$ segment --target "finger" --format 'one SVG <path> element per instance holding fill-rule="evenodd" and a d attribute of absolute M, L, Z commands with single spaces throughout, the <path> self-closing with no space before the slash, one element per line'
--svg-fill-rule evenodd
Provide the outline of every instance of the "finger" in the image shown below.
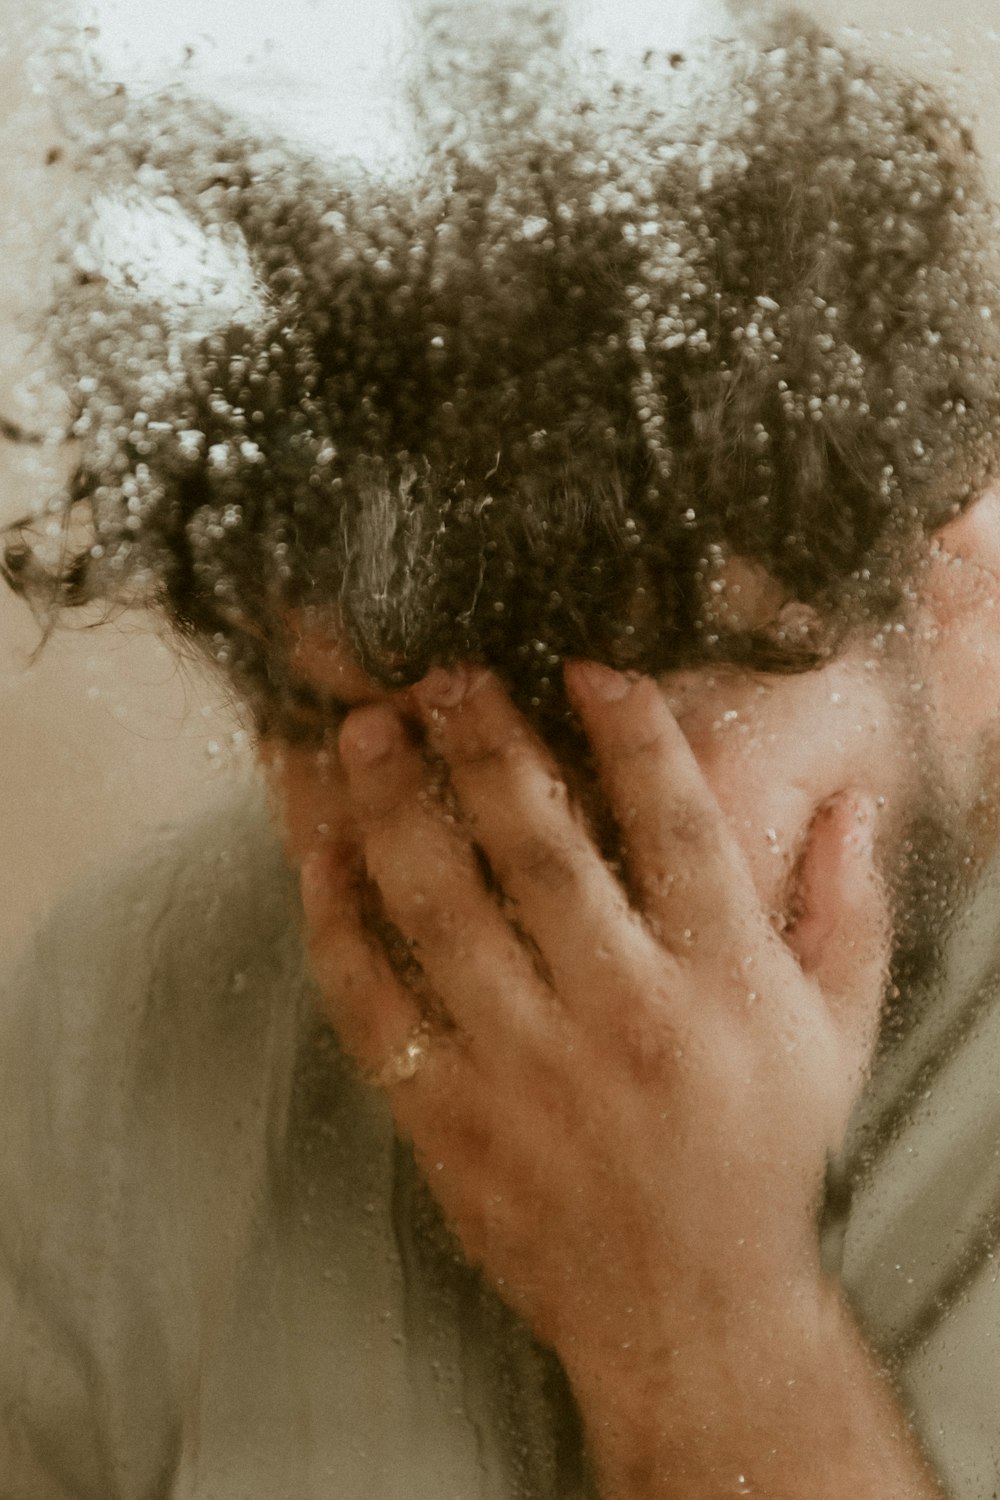
<path fill-rule="evenodd" d="M 257 753 L 264 768 L 273 815 L 280 831 L 287 856 L 292 863 L 301 864 L 312 851 L 325 845 L 341 846 L 356 841 L 345 775 L 340 765 L 335 746 L 294 746 L 271 738 L 262 742 Z"/>
<path fill-rule="evenodd" d="M 312 852 L 302 865 L 300 878 L 309 960 L 328 1017 L 346 1049 L 365 1073 L 374 1079 L 385 1076 L 391 1059 L 404 1056 L 412 1040 L 420 1034 L 425 1019 L 416 999 L 397 978 L 387 957 L 366 929 L 361 915 L 360 876 L 336 851 L 325 849 Z"/>
<path fill-rule="evenodd" d="M 508 1042 L 529 1025 L 543 990 L 530 957 L 483 882 L 471 845 L 428 784 L 427 771 L 421 753 L 407 740 L 401 720 L 392 709 L 380 706 L 358 710 L 349 717 L 341 734 L 340 746 L 370 877 L 378 888 L 387 915 L 413 947 L 421 968 L 452 1019 L 480 1047 L 491 1047 L 506 1038 Z"/>
<path fill-rule="evenodd" d="M 373 1086 L 386 1095 L 399 1130 L 412 1140 L 437 1195 L 461 1204 L 479 1188 L 485 1147 L 496 1133 L 496 1107 L 488 1086 L 457 1034 L 428 1025 L 419 1003 L 394 972 L 381 948 L 366 927 L 359 898 L 360 878 L 328 849 L 310 855 L 302 869 L 302 898 L 309 940 L 310 960 L 326 1012 L 345 1049 Z"/>
<path fill-rule="evenodd" d="M 876 810 L 874 800 L 862 794 L 845 793 L 826 804 L 814 817 L 800 863 L 796 900 L 801 914 L 784 938 L 805 972 L 815 978 L 836 1022 L 859 1046 L 866 1046 L 875 1035 L 884 990 L 890 949 L 890 923 L 887 895 L 877 868 L 874 845 Z"/>
<path fill-rule="evenodd" d="M 430 673 L 414 690 L 434 746 L 443 755 L 461 810 L 505 895 L 516 903 L 518 922 L 536 942 L 558 992 L 577 997 L 592 990 L 603 969 L 606 979 L 626 965 L 632 972 L 649 938 L 628 906 L 627 897 L 593 843 L 552 756 L 516 710 L 498 681 L 488 673 L 470 674 L 460 669 Z"/>
<path fill-rule="evenodd" d="M 565 674 L 568 693 L 581 718 L 597 760 L 603 788 L 623 836 L 628 871 L 643 910 L 662 942 L 679 953 L 703 942 L 717 943 L 726 932 L 744 933 L 747 921 L 760 921 L 759 906 L 744 858 L 681 730 L 652 678 L 633 679 L 597 663 L 568 663 Z"/>

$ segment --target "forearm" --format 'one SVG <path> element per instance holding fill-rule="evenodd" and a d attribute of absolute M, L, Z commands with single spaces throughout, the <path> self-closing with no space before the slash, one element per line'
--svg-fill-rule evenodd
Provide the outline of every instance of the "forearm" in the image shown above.
<path fill-rule="evenodd" d="M 582 1412 L 592 1460 L 603 1500 L 699 1500 L 745 1493 L 772 1500 L 941 1500 L 942 1492 L 903 1413 L 894 1386 L 864 1342 L 836 1286 L 824 1282 L 816 1291 L 764 1305 L 750 1294 L 733 1320 L 707 1318 L 702 1326 L 692 1308 L 690 1334 L 666 1346 L 655 1378 L 613 1361 L 601 1370 L 583 1360 L 570 1374 Z"/>

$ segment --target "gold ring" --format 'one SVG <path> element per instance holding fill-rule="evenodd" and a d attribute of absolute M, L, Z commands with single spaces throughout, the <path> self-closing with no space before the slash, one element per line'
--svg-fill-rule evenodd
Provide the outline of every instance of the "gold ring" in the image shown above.
<path fill-rule="evenodd" d="M 430 1051 L 427 1028 L 422 1025 L 415 1029 L 405 1044 L 390 1055 L 374 1077 L 373 1081 L 378 1088 L 388 1088 L 411 1079 L 416 1075 Z"/>

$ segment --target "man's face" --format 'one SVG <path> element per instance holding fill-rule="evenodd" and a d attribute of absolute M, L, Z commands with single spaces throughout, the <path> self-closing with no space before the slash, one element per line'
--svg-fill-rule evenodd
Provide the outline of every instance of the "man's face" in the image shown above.
<path fill-rule="evenodd" d="M 750 864 L 760 898 L 780 929 L 796 918 L 796 876 L 814 817 L 830 799 L 850 790 L 871 796 L 878 805 L 878 843 L 895 910 L 900 967 L 909 982 L 928 960 L 952 914 L 964 867 L 974 868 L 997 842 L 997 769 L 1000 758 L 1000 624 L 992 602 L 1000 596 L 1000 500 L 991 494 L 941 534 L 925 563 L 907 621 L 854 643 L 831 663 L 809 672 L 786 675 L 706 668 L 667 675 L 661 686 Z M 384 696 L 322 631 L 303 630 L 294 654 L 298 671 L 313 685 L 350 706 Z M 759 608 L 768 591 L 754 595 L 737 567 L 733 608 Z M 341 773 L 331 744 L 328 773 L 335 783 Z M 290 829 L 292 850 L 306 838 L 307 830 Z"/>
<path fill-rule="evenodd" d="M 840 657 L 815 671 L 789 676 L 699 670 L 664 678 L 664 692 L 750 862 L 759 894 L 779 926 L 795 918 L 797 864 L 815 814 L 828 799 L 850 789 L 874 796 L 879 807 L 878 845 L 892 904 L 895 932 L 894 981 L 908 995 L 930 976 L 963 894 L 1000 841 L 1000 496 L 992 490 L 935 537 L 915 576 L 906 618 L 855 642 Z M 745 578 L 734 608 L 748 607 Z"/>
<path fill-rule="evenodd" d="M 908 993 L 930 976 L 960 895 L 964 866 L 972 864 L 968 833 L 943 761 L 943 748 L 931 731 L 926 691 L 907 641 L 895 639 L 889 660 L 882 651 L 857 645 L 826 667 L 795 676 L 697 671 L 664 678 L 663 690 L 750 864 L 759 896 L 779 931 L 795 923 L 801 908 L 798 875 L 814 819 L 827 802 L 845 792 L 861 792 L 876 800 L 879 856 L 894 919 L 894 983 Z"/>
<path fill-rule="evenodd" d="M 749 861 L 763 904 L 779 918 L 792 903 L 795 868 L 814 815 L 829 799 L 846 790 L 864 791 L 880 802 L 880 825 L 899 824 L 911 795 L 912 774 L 892 673 L 854 651 L 821 669 L 789 676 L 706 669 L 668 675 L 662 682 L 663 692 Z"/>

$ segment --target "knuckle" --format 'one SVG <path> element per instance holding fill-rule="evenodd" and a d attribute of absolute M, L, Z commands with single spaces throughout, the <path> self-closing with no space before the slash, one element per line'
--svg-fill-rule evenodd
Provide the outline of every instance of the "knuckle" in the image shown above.
<path fill-rule="evenodd" d="M 439 956 L 460 953 L 469 945 L 469 936 L 463 924 L 451 908 L 432 906 L 428 908 L 411 908 L 414 914 L 409 922 L 409 929 L 418 954 L 434 953 Z"/>
<path fill-rule="evenodd" d="M 677 797 L 663 813 L 663 827 L 664 835 L 672 845 L 689 848 L 695 846 L 716 845 L 719 840 L 718 820 L 712 809 L 690 797 Z"/>
<path fill-rule="evenodd" d="M 662 731 L 650 725 L 641 725 L 635 727 L 630 733 L 622 734 L 611 749 L 613 757 L 624 763 L 654 760 L 660 762 L 668 751 L 666 738 Z"/>
<path fill-rule="evenodd" d="M 627 1007 L 617 1017 L 614 1023 L 614 1044 L 623 1064 L 634 1079 L 643 1084 L 652 1084 L 669 1079 L 677 1072 L 682 1051 L 676 1031 L 660 1016 L 643 1015 L 641 1001 L 638 997 L 635 1007 Z"/>
<path fill-rule="evenodd" d="M 388 879 L 380 885 L 392 921 L 408 942 L 420 952 L 441 955 L 459 955 L 473 946 L 477 929 L 477 888 L 471 885 L 472 869 L 464 863 L 453 870 L 435 868 L 433 862 L 418 878 L 398 879 L 390 886 Z"/>
<path fill-rule="evenodd" d="M 550 893 L 565 892 L 577 884 L 577 870 L 571 851 L 543 835 L 532 834 L 513 842 L 496 862 L 501 880 L 512 879 L 529 884 Z"/>
<path fill-rule="evenodd" d="M 430 892 L 425 889 L 406 888 L 396 893 L 392 902 L 393 916 L 403 932 L 419 946 L 438 948 L 453 946 L 462 928 L 461 919 L 453 904 L 444 892 Z"/>
<path fill-rule="evenodd" d="M 522 730 L 515 730 L 505 734 L 495 736 L 482 733 L 470 735 L 455 745 L 454 762 L 465 770 L 475 773 L 516 775 L 531 758 L 531 748 L 529 740 Z"/>
<path fill-rule="evenodd" d="M 381 832 L 397 829 L 406 823 L 408 816 L 412 811 L 412 799 L 397 788 L 380 793 L 373 791 L 362 799 L 357 799 L 355 804 L 357 815 L 361 821 L 369 830 Z"/>

